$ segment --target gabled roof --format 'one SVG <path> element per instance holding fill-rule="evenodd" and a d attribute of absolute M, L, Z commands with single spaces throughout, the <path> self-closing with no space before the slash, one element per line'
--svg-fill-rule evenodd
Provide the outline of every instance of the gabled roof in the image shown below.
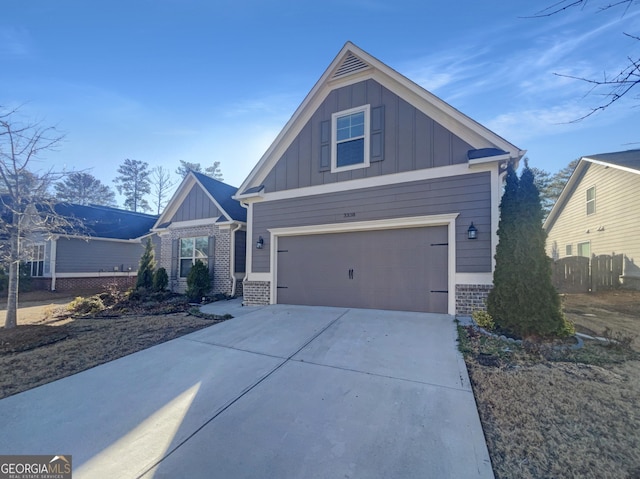
<path fill-rule="evenodd" d="M 158 217 L 158 216 L 124 210 L 105 206 L 93 205 L 82 205 L 67 203 L 61 203 L 54 206 L 55 211 L 60 215 L 72 219 L 76 219 L 81 226 L 81 230 L 77 234 L 94 237 L 125 240 L 136 239 L 148 234 Z"/>
<path fill-rule="evenodd" d="M 201 173 L 190 171 L 183 180 L 155 224 L 153 229 L 161 229 L 165 228 L 169 225 L 172 218 L 195 184 L 199 185 L 205 192 L 209 198 L 223 214 L 218 218 L 213 222 L 224 222 L 233 221 L 246 222 L 246 209 L 242 207 L 238 201 L 232 198 L 237 190 L 237 188 L 215 179 Z"/>
<path fill-rule="evenodd" d="M 334 89 L 368 79 L 374 79 L 474 147 L 475 151 L 486 149 L 493 152 L 489 161 L 496 161 L 495 151 L 503 151 L 506 157 L 518 161 L 525 152 L 460 112 L 423 88 L 370 55 L 352 43 L 347 42 L 320 78 L 238 190 L 240 196 L 249 195 L 250 189 L 258 187 L 322 102 Z M 476 155 L 475 162 L 481 162 L 480 156 Z"/>
<path fill-rule="evenodd" d="M 570 198 L 576 186 L 590 165 L 595 164 L 608 168 L 612 168 L 628 172 L 634 174 L 640 174 L 640 148 L 634 150 L 630 150 L 592 155 L 581 157 L 576 167 L 544 223 L 544 229 L 548 230 L 554 223 L 567 202 Z"/>

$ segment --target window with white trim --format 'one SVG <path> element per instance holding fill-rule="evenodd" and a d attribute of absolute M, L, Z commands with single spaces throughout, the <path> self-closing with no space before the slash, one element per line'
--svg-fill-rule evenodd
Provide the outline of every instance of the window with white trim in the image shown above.
<path fill-rule="evenodd" d="M 370 134 L 369 130 L 370 114 L 370 104 L 335 113 L 332 116 L 332 147 L 331 172 L 337 172 L 368 167 L 370 163 L 369 151 L 370 149 Z"/>
<path fill-rule="evenodd" d="M 577 255 L 583 257 L 589 257 L 591 256 L 590 247 L 590 242 L 583 242 L 577 244 Z"/>
<path fill-rule="evenodd" d="M 586 192 L 586 211 L 587 215 L 590 215 L 595 213 L 595 207 L 596 195 L 595 186 L 588 188 Z"/>
<path fill-rule="evenodd" d="M 44 273 L 45 245 L 43 244 L 35 244 L 30 246 L 29 251 L 29 260 L 26 262 L 27 270 L 32 277 L 42 277 Z"/>
<path fill-rule="evenodd" d="M 208 266 L 209 238 L 205 236 L 201 237 L 181 238 L 179 251 L 180 257 L 179 261 L 180 267 L 180 277 L 184 278 L 187 277 L 191 268 L 196 261 L 200 261 Z"/>

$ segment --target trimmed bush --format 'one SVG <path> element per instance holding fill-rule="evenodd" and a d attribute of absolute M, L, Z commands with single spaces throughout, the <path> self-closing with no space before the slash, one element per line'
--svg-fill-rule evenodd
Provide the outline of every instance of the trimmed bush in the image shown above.
<path fill-rule="evenodd" d="M 155 272 L 153 276 L 153 289 L 160 292 L 165 291 L 168 285 L 169 281 L 168 275 L 166 269 L 163 267 L 159 267 Z"/>
<path fill-rule="evenodd" d="M 485 311 L 480 310 L 472 312 L 472 317 L 476 324 L 480 327 L 486 330 L 490 331 L 495 328 L 495 324 L 490 314 Z"/>
<path fill-rule="evenodd" d="M 204 263 L 199 260 L 196 260 L 187 277 L 187 287 L 186 294 L 189 299 L 193 301 L 199 301 L 211 291 L 211 281 L 208 268 Z"/>

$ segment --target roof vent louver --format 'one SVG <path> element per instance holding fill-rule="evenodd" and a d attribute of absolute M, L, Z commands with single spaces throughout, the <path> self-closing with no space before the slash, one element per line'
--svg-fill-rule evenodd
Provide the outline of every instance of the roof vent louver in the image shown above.
<path fill-rule="evenodd" d="M 332 79 L 336 79 L 359 71 L 364 70 L 369 68 L 369 65 L 361 59 L 350 52 L 348 52 L 345 58 L 332 75 Z"/>

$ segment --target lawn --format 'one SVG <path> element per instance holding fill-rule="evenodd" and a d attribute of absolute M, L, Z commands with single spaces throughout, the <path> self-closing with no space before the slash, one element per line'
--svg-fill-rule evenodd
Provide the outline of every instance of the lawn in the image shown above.
<path fill-rule="evenodd" d="M 73 298 L 39 292 L 24 295 L 18 315 L 18 327 L 8 330 L 0 328 L 0 399 L 76 373 L 214 324 L 221 320 L 194 316 L 189 313 L 190 306 L 186 301 L 176 298 L 169 307 L 152 303 L 124 304 L 128 309 L 115 315 L 106 310 L 100 317 L 71 317 L 65 307 Z M 4 311 L 0 310 L 3 320 Z"/>
<path fill-rule="evenodd" d="M 640 479 L 640 358 L 637 339 L 629 349 L 614 344 L 586 341 L 584 348 L 576 351 L 531 345 L 524 348 L 476 334 L 471 330 L 461 328 L 461 344 L 471 379 L 496 478 L 607 478 Z M 599 335 L 609 327 L 614 337 L 629 338 L 640 334 L 640 292 L 611 291 L 590 295 L 570 295 L 563 297 L 565 314 L 575 323 L 578 331 Z"/>

